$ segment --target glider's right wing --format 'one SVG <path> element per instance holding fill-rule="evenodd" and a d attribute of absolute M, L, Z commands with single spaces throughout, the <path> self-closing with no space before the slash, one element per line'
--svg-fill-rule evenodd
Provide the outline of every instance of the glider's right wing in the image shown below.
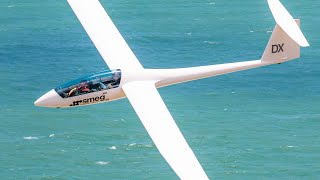
<path fill-rule="evenodd" d="M 98 0 L 68 0 L 68 2 L 86 31 L 94 44 L 110 69 L 119 69 L 124 70 L 129 68 L 132 69 L 142 69 L 142 66 L 123 38 L 102 6 Z"/>
<path fill-rule="evenodd" d="M 305 47 L 309 46 L 309 44 L 301 31 L 299 27 L 293 18 L 283 5 L 281 3 L 279 0 L 268 0 L 268 3 L 271 11 L 277 23 L 283 30 L 290 37 L 298 44 L 303 47 Z"/>
<path fill-rule="evenodd" d="M 136 81 L 134 82 L 129 82 L 122 87 L 129 100 L 140 119 L 159 151 L 168 163 L 180 178 L 184 180 L 207 180 L 208 178 L 190 147 L 188 145 L 163 101 L 156 88 L 154 82 Z"/>

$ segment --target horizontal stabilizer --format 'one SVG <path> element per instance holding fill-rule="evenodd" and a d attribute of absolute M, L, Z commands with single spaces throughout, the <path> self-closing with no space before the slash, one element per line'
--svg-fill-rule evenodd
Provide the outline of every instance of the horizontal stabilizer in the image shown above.
<path fill-rule="evenodd" d="M 309 43 L 308 42 L 301 31 L 299 27 L 293 18 L 283 5 L 281 3 L 279 0 L 268 0 L 268 3 L 271 11 L 274 17 L 276 22 L 286 33 L 290 37 L 298 44 L 303 47 L 305 47 L 309 46 Z"/>

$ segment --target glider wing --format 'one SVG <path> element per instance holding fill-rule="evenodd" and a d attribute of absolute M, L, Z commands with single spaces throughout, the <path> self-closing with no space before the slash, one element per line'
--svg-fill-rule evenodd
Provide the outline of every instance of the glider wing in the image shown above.
<path fill-rule="evenodd" d="M 168 163 L 180 178 L 181 179 L 195 179 L 199 180 L 208 179 L 208 178 L 201 166 L 196 157 L 184 138 L 167 108 L 156 88 L 154 82 L 146 81 L 135 81 L 123 85 L 123 89 L 133 107 L 140 119 L 159 151 Z"/>
<path fill-rule="evenodd" d="M 142 69 L 142 66 L 123 38 L 102 6 L 98 0 L 68 0 L 68 2 L 78 18 L 87 33 L 110 69 L 121 69 L 123 70 L 128 68 L 133 69 Z"/>
<path fill-rule="evenodd" d="M 308 42 L 301 31 L 299 27 L 293 18 L 283 5 L 281 3 L 279 0 L 268 0 L 268 3 L 271 11 L 277 23 L 283 30 L 284 31 L 298 44 L 303 47 L 305 47 L 309 46 L 309 43 Z"/>

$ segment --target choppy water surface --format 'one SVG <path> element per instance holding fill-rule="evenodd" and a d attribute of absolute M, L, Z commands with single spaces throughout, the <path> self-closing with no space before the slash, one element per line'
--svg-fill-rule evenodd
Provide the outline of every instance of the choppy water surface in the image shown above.
<path fill-rule="evenodd" d="M 34 107 L 33 102 L 45 92 L 67 81 L 89 73 L 107 68 L 68 5 L 66 1 L 27 1 L 5 0 L 0 2 L 0 124 L 0 172 L 2 179 L 177 179 L 177 177 L 158 152 L 129 103 L 126 99 L 98 105 L 68 109 L 49 109 Z M 319 2 L 314 0 L 306 1 L 292 1 L 282 1 L 293 15 L 302 19 L 302 28 L 312 47 L 302 50 L 300 60 L 278 65 L 191 82 L 161 89 L 160 92 L 177 123 L 208 175 L 212 179 L 319 179 L 320 147 L 319 130 L 320 126 L 319 45 Z M 265 1 L 215 1 L 211 0 L 177 1 L 129 1 L 101 0 L 121 32 L 144 66 L 148 68 L 173 68 L 222 63 L 260 58 L 274 25 L 274 21 Z"/>

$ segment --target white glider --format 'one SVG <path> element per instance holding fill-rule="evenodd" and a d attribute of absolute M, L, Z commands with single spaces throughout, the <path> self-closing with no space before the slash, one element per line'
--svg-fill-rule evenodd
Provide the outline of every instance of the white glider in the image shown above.
<path fill-rule="evenodd" d="M 299 27 L 300 21 L 293 18 L 278 0 L 268 0 L 269 6 L 277 23 L 261 59 L 257 60 L 233 63 L 176 69 L 144 69 L 125 41 L 98 0 L 68 0 L 71 7 L 94 44 L 110 69 L 115 69 L 96 73 L 77 79 L 53 89 L 38 99 L 34 104 L 38 106 L 51 107 L 71 107 L 111 101 L 122 98 L 127 97 L 159 151 L 178 176 L 182 179 L 194 179 L 198 180 L 209 179 L 193 152 L 187 143 L 159 94 L 157 88 L 179 83 L 258 67 L 285 62 L 300 57 L 300 46 L 304 47 L 309 46 Z"/>

